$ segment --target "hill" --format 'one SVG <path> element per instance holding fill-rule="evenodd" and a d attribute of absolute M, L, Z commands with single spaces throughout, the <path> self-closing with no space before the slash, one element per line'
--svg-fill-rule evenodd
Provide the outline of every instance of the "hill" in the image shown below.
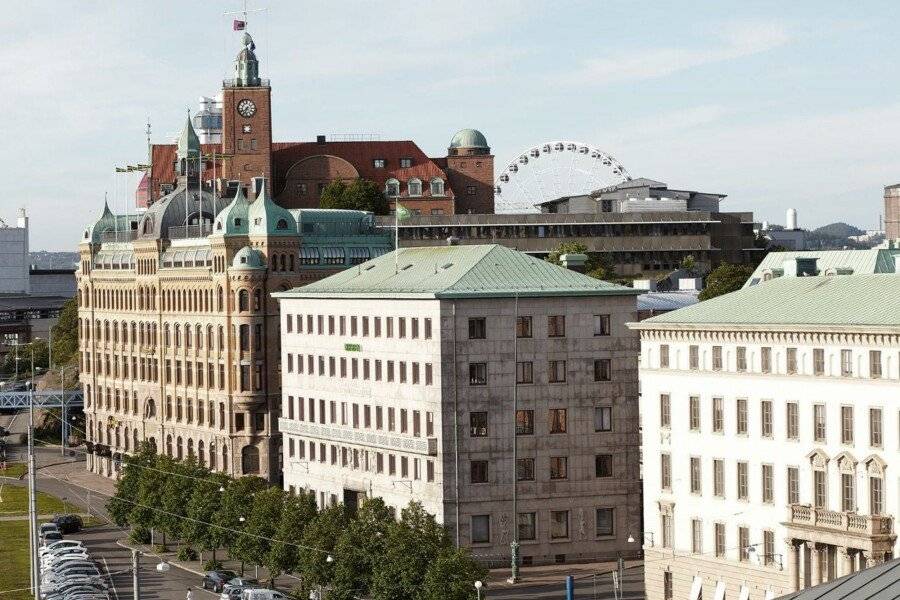
<path fill-rule="evenodd" d="M 861 235 L 865 233 L 863 230 L 843 222 L 836 222 L 818 228 L 812 231 L 815 233 L 824 236 L 840 238 L 844 238 Z"/>

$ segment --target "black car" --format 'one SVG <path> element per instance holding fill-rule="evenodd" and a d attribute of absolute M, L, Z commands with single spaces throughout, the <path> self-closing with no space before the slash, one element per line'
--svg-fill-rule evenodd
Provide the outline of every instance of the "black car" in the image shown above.
<path fill-rule="evenodd" d="M 212 591 L 217 593 L 221 593 L 225 584 L 236 576 L 234 572 L 225 570 L 207 571 L 203 578 L 202 585 L 203 589 Z"/>
<path fill-rule="evenodd" d="M 79 532 L 83 526 L 83 521 L 77 514 L 64 514 L 55 516 L 52 522 L 56 524 L 60 532 L 64 534 L 75 533 Z"/>

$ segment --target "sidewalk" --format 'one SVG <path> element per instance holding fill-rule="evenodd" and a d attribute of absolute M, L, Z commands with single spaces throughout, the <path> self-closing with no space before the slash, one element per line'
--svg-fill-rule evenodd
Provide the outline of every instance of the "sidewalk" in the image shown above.
<path fill-rule="evenodd" d="M 617 565 L 616 561 L 601 562 L 545 565 L 519 568 L 519 583 L 511 584 L 507 582 L 510 572 L 509 567 L 490 569 L 488 581 L 492 590 L 511 589 L 525 585 L 548 584 L 557 582 L 562 583 L 568 575 L 574 576 L 576 580 L 585 577 L 589 577 L 595 574 L 605 574 L 614 571 Z M 625 560 L 625 569 L 642 564 L 643 562 L 638 560 Z"/>

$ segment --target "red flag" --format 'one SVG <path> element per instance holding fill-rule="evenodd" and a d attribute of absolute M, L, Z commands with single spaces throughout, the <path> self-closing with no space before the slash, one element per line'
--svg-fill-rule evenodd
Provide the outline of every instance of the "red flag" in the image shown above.
<path fill-rule="evenodd" d="M 234 20 L 233 23 L 233 30 L 236 31 L 241 31 L 245 29 L 246 23 L 245 21 L 241 20 Z"/>

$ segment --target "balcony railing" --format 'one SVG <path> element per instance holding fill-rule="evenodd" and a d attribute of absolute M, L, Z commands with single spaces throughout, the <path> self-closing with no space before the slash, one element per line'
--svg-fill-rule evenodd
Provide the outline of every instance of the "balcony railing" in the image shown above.
<path fill-rule="evenodd" d="M 795 505 L 790 506 L 791 513 L 790 522 L 799 525 L 812 526 L 835 531 L 846 532 L 872 536 L 892 534 L 893 529 L 893 518 L 889 516 L 871 515 L 862 515 L 850 512 L 836 511 L 815 508 L 807 505 Z"/>
<path fill-rule="evenodd" d="M 118 242 L 129 242 L 134 241 L 137 237 L 137 230 L 124 230 L 122 231 L 108 231 L 101 233 L 101 243 Z"/>
<path fill-rule="evenodd" d="M 183 239 L 204 238 L 212 233 L 212 226 L 208 224 L 200 225 L 174 226 L 168 227 L 168 237 L 170 240 L 179 239 Z"/>

